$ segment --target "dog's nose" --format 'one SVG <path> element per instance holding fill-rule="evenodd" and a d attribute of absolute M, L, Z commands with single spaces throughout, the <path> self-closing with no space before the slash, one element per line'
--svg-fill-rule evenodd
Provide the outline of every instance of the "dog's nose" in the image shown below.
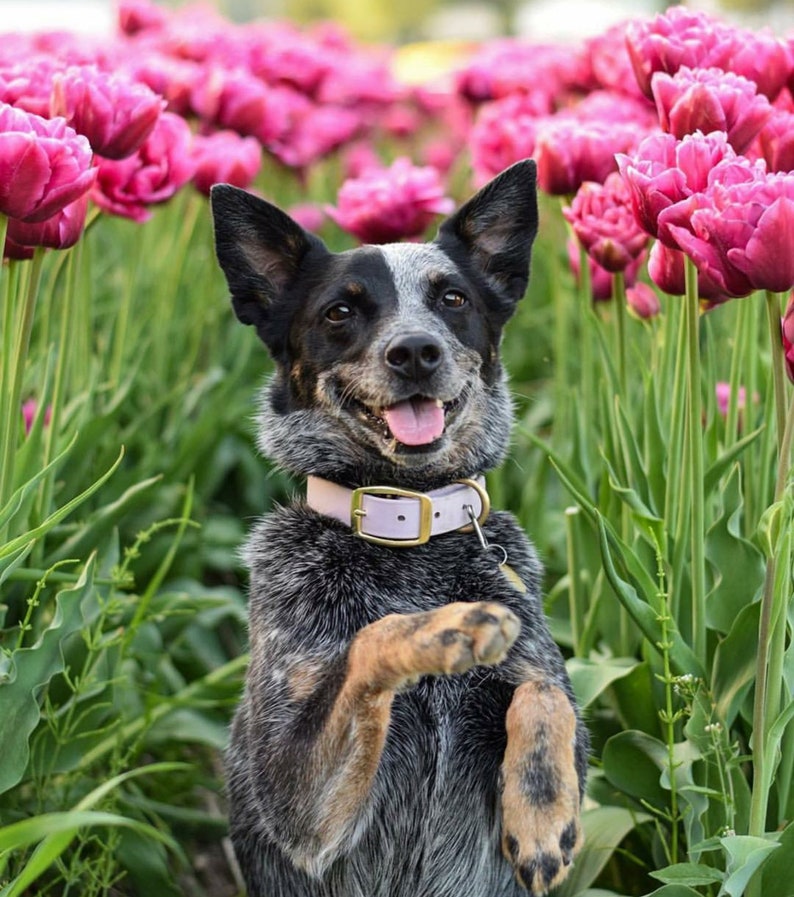
<path fill-rule="evenodd" d="M 442 346 L 435 338 L 426 333 L 412 333 L 395 336 L 388 344 L 385 351 L 386 364 L 394 371 L 402 377 L 413 379 L 420 379 L 433 373 L 440 366 L 442 359 Z"/>

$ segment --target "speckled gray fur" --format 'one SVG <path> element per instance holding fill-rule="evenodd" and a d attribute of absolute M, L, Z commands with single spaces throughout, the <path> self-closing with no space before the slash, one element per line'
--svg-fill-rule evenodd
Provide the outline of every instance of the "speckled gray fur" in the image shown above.
<path fill-rule="evenodd" d="M 559 650 L 549 635 L 540 597 L 542 570 L 533 548 L 511 514 L 493 511 L 484 528 L 489 541 L 502 547 L 528 591 L 520 593 L 498 567 L 499 551 L 484 552 L 474 534 L 455 532 L 409 550 L 372 545 L 297 501 L 268 513 L 252 532 L 245 553 L 250 572 L 250 664 L 244 694 L 235 718 L 227 761 L 232 840 L 252 897 L 510 897 L 546 891 L 540 868 L 549 865 L 548 881 L 571 857 L 577 835 L 574 818 L 550 855 L 525 843 L 512 863 L 504 854 L 518 851 L 518 837 L 503 830 L 502 792 L 507 735 L 505 719 L 517 689 L 531 678 L 541 690 L 557 689 L 575 723 L 572 760 L 573 791 L 583 794 L 588 745 Z M 399 245 L 328 259 L 319 246 L 277 211 L 240 197 L 231 187 L 215 191 L 213 202 L 218 250 L 240 319 L 255 326 L 277 360 L 277 373 L 262 395 L 259 444 L 269 457 L 295 474 L 316 474 L 349 485 L 386 483 L 425 489 L 495 467 L 505 455 L 512 415 L 505 377 L 496 354 L 502 326 L 524 290 L 535 223 L 517 204 L 534 200 L 534 168 L 525 162 L 453 217 L 432 246 Z M 328 720 L 350 672 L 350 647 L 361 632 L 391 614 L 432 614 L 454 602 L 485 602 L 509 608 L 521 622 L 520 634 L 502 662 L 453 675 L 424 676 L 392 697 L 385 740 L 369 785 L 354 805 L 329 806 L 362 744 L 355 720 L 333 743 L 324 744 Z M 425 451 L 406 452 L 345 404 L 351 392 L 361 406 L 377 408 L 402 398 L 401 384 L 383 373 L 383 345 L 406 328 L 428 332 L 445 344 L 443 363 L 413 391 L 457 402 L 442 440 Z M 353 297 L 383 279 L 384 291 L 371 315 L 368 338 L 315 369 L 302 342 L 309 324 L 289 304 L 289 282 L 303 276 L 319 298 L 325 295 L 314 271 L 329 271 L 354 282 Z M 434 284 L 453 278 L 476 298 L 477 315 L 465 325 L 439 312 L 431 299 Z M 535 776 L 525 774 L 529 801 L 555 800 L 559 787 L 553 754 L 544 755 Z M 540 725 L 542 751 L 559 748 Z M 331 770 L 318 782 L 316 769 Z"/>

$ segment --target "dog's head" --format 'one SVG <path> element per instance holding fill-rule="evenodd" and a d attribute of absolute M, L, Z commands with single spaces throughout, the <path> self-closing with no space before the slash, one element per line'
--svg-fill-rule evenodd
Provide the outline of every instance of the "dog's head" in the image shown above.
<path fill-rule="evenodd" d="M 259 443 L 266 454 L 291 472 L 321 476 L 353 486 L 381 483 L 425 489 L 488 469 L 500 462 L 510 441 L 511 405 L 498 352 L 502 329 L 527 288 L 531 245 L 538 227 L 534 162 L 524 160 L 501 173 L 441 225 L 436 241 L 425 244 L 400 243 L 333 253 L 278 208 L 237 188 L 221 184 L 211 190 L 217 255 L 228 282 L 235 311 L 241 322 L 254 326 L 276 362 L 276 372 L 264 394 Z"/>

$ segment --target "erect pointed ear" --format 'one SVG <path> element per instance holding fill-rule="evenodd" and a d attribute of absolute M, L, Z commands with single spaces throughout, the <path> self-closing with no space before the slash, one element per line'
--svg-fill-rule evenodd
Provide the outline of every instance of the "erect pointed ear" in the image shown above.
<path fill-rule="evenodd" d="M 308 233 L 279 208 L 239 188 L 226 184 L 217 184 L 211 188 L 211 207 L 213 216 L 216 254 L 230 289 L 234 311 L 242 323 L 255 325 L 259 335 L 273 351 L 276 338 L 270 329 L 274 305 L 297 276 L 309 251 L 328 253 L 320 239 Z"/>
<path fill-rule="evenodd" d="M 537 232 L 538 218 L 536 187 L 536 166 L 534 160 L 525 160 L 514 164 L 488 183 L 453 215 L 442 224 L 437 241 L 448 254 L 457 257 L 462 249 L 475 267 L 499 296 L 504 298 L 511 307 L 523 297 L 528 285 L 531 247 Z"/>

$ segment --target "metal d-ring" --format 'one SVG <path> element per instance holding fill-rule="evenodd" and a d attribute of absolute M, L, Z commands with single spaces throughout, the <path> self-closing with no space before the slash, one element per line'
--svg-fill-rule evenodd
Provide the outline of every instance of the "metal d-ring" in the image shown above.
<path fill-rule="evenodd" d="M 484 551 L 501 551 L 502 555 L 502 559 L 497 565 L 501 567 L 508 561 L 508 554 L 504 547 L 498 544 L 493 544 L 489 543 L 486 537 L 472 506 L 468 504 L 463 507 L 471 521 L 471 525 Z"/>

